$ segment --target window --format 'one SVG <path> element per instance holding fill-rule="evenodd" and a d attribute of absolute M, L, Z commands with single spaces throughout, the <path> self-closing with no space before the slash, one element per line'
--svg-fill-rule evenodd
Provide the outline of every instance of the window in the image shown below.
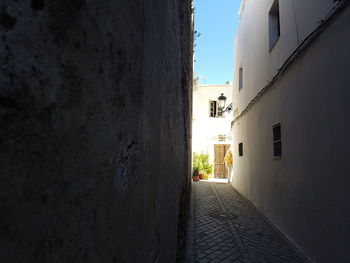
<path fill-rule="evenodd" d="M 210 101 L 210 117 L 216 117 L 217 105 L 216 101 Z"/>
<path fill-rule="evenodd" d="M 274 1 L 270 10 L 269 15 L 269 50 L 271 51 L 275 44 L 279 38 L 280 34 L 280 23 L 279 4 L 279 0 L 274 0 Z"/>
<path fill-rule="evenodd" d="M 209 106 L 210 114 L 209 112 L 210 117 L 224 117 L 224 113 L 222 108 L 219 107 L 219 103 L 216 101 L 211 101 L 209 102 Z"/>
<path fill-rule="evenodd" d="M 239 70 L 239 89 L 240 91 L 243 87 L 243 70 L 242 66 Z"/>
<path fill-rule="evenodd" d="M 273 156 L 277 157 L 281 157 L 282 153 L 281 138 L 281 127 L 279 122 L 278 124 L 274 125 L 273 128 Z"/>
<path fill-rule="evenodd" d="M 217 116 L 219 117 L 223 117 L 224 113 L 222 108 L 218 107 L 217 110 Z"/>
<path fill-rule="evenodd" d="M 238 146 L 239 156 L 243 156 L 243 143 L 239 143 Z"/>

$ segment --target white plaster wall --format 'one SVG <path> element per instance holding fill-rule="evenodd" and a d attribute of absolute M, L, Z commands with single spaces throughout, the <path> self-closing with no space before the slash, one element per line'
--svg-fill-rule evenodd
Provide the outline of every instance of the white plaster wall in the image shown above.
<path fill-rule="evenodd" d="M 269 52 L 269 38 L 268 15 L 274 0 L 260 0 L 258 1 L 245 1 L 244 11 L 242 11 L 238 29 L 235 38 L 234 74 L 233 91 L 233 109 L 238 109 L 238 113 L 244 110 L 249 103 L 255 96 L 272 78 L 290 55 L 298 46 L 317 26 L 319 21 L 322 20 L 335 4 L 329 0 L 279 0 L 280 12 L 280 22 L 281 34 L 279 39 L 272 50 Z M 239 92 L 238 83 L 238 73 L 241 66 L 243 69 L 243 88 Z"/>
<path fill-rule="evenodd" d="M 232 112 L 228 113 L 225 113 L 224 117 L 210 117 L 209 101 L 216 100 L 222 92 L 227 97 L 226 106 L 228 106 L 232 101 L 232 85 L 198 85 L 195 89 L 193 95 L 193 123 L 192 130 L 193 128 L 192 148 L 194 152 L 200 152 L 202 151 L 209 154 L 210 163 L 214 164 L 214 144 L 230 144 L 230 141 L 223 142 L 221 141 L 213 140 L 213 137 L 222 134 L 229 136 L 231 133 Z"/>
<path fill-rule="evenodd" d="M 350 107 L 348 99 L 350 95 L 349 85 L 350 37 L 349 31 L 350 19 L 350 10 L 349 5 L 341 15 L 337 16 L 330 25 L 307 49 L 256 104 L 233 125 L 233 145 L 244 142 L 244 156 L 238 157 L 238 151 L 234 149 L 233 185 L 250 200 L 300 246 L 304 249 L 311 258 L 317 262 L 350 262 L 349 248 L 350 226 L 350 209 L 348 203 L 350 199 L 349 184 L 350 158 L 349 119 Z M 234 92 L 236 105 L 244 106 L 250 98 L 260 88 L 257 79 L 267 76 L 266 67 L 270 69 L 277 65 L 270 60 L 262 61 L 257 59 L 253 69 L 245 76 L 250 80 L 239 95 L 236 91 L 238 82 L 235 80 Z M 308 1 L 302 10 L 301 1 L 295 1 L 299 16 L 305 16 L 303 22 L 305 26 L 300 31 L 300 35 L 306 34 L 306 29 L 311 30 L 315 25 L 316 12 L 320 16 L 324 15 L 326 7 L 331 8 L 331 1 Z M 272 126 L 280 121 L 282 132 L 282 159 L 274 160 L 272 156 Z M 252 54 L 246 53 L 239 44 L 236 48 L 236 62 L 241 58 L 253 61 Z M 288 55 L 289 46 L 284 47 L 281 34 L 280 46 L 276 45 L 274 52 L 280 50 L 284 57 Z M 242 41 L 239 36 L 248 39 L 256 37 L 253 32 L 246 31 L 245 36 L 237 35 L 236 43 Z M 258 1 L 248 1 L 244 12 L 247 18 L 250 5 Z M 252 20 L 258 23 L 257 16 L 249 13 Z M 280 1 L 281 8 L 287 2 Z M 319 11 L 311 11 L 311 7 Z M 281 25 L 283 29 L 283 14 Z"/>

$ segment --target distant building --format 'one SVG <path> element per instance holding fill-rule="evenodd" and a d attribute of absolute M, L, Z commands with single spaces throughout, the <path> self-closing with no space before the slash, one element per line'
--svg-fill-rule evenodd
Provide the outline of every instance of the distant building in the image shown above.
<path fill-rule="evenodd" d="M 293 0 L 289 1 L 279 0 L 244 0 L 241 5 L 239 26 L 235 39 L 235 52 L 234 63 L 232 143 L 233 147 L 233 186 L 249 199 L 314 260 L 318 262 L 350 262 L 350 205 L 350 116 L 350 12 L 349 1 Z"/>
<path fill-rule="evenodd" d="M 216 178 L 227 178 L 228 176 L 224 163 L 224 156 L 227 150 L 229 149 L 232 138 L 231 137 L 231 131 L 232 113 L 222 112 L 219 106 L 218 98 L 222 93 L 227 97 L 226 106 L 228 106 L 232 101 L 232 84 L 228 82 L 223 85 L 196 85 L 193 94 L 193 131 L 192 146 L 193 152 L 203 152 L 209 154 L 210 163 L 214 165 L 213 172 L 213 176 Z"/>

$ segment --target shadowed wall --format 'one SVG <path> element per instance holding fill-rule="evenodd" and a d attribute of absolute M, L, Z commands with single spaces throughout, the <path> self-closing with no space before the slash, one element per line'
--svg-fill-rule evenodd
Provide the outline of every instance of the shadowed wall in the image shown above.
<path fill-rule="evenodd" d="M 177 228 L 181 194 L 186 192 L 189 181 L 190 98 L 192 78 L 192 46 L 191 3 L 187 0 L 124 1 L 90 0 L 33 0 L 19 1 L 5 0 L 0 3 L 0 176 L 0 256 L 3 262 L 155 262 L 176 261 Z"/>

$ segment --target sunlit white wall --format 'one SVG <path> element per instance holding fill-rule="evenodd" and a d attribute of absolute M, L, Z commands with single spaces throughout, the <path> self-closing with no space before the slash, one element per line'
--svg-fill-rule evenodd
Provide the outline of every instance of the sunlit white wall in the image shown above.
<path fill-rule="evenodd" d="M 194 88 L 193 99 L 193 122 L 192 148 L 194 152 L 203 152 L 209 154 L 209 160 L 212 165 L 214 162 L 214 144 L 231 144 L 230 136 L 232 116 L 232 111 L 229 113 L 225 112 L 224 117 L 210 117 L 210 101 L 216 101 L 222 92 L 227 97 L 226 106 L 228 106 L 232 101 L 232 84 L 227 84 L 225 85 L 199 85 Z M 218 135 L 226 135 L 227 141 L 218 141 Z"/>
<path fill-rule="evenodd" d="M 268 0 L 250 1 L 246 0 L 242 6 L 239 23 L 235 37 L 234 44 L 234 68 L 233 91 L 233 110 L 236 110 L 236 115 L 243 111 L 248 104 L 265 85 L 270 81 L 285 61 L 305 38 L 318 26 L 320 21 L 325 17 L 335 4 L 332 0 L 279 0 L 280 20 L 280 29 L 281 33 L 279 38 L 272 50 L 269 50 L 269 36 L 268 15 L 274 0 Z M 243 88 L 239 91 L 239 69 L 243 68 Z"/>

